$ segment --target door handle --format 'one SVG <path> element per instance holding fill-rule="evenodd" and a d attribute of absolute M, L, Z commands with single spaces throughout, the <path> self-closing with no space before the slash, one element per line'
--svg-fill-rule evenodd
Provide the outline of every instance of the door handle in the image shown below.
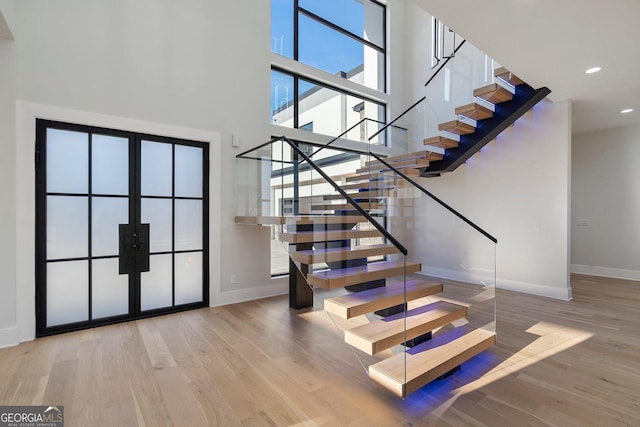
<path fill-rule="evenodd" d="M 119 224 L 119 274 L 129 274 L 139 272 L 146 272 L 150 270 L 149 259 L 149 224 L 138 224 L 137 227 L 127 224 Z"/>
<path fill-rule="evenodd" d="M 129 274 L 134 272 L 135 268 L 135 239 L 133 226 L 126 224 L 119 224 L 119 274 Z"/>
<path fill-rule="evenodd" d="M 138 229 L 136 245 L 137 245 L 136 252 L 136 270 L 139 272 L 148 272 L 150 269 L 150 265 L 149 260 L 150 256 L 149 241 L 150 241 L 149 230 L 150 225 L 148 224 L 139 224 Z"/>

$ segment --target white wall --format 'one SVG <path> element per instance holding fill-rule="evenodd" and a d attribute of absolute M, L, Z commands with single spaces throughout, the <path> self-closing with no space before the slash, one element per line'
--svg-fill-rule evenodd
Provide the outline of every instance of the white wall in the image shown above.
<path fill-rule="evenodd" d="M 437 178 L 420 180 L 424 186 L 464 215 L 497 238 L 496 261 L 497 287 L 562 299 L 570 299 L 569 270 L 569 210 L 571 126 L 570 103 L 555 104 L 545 99 L 457 170 Z M 408 245 L 424 255 L 415 259 L 424 263 L 425 271 L 459 279 L 478 280 L 487 279 L 483 274 L 491 260 L 485 255 L 490 248 L 483 239 L 474 239 L 474 244 L 466 241 L 473 233 L 458 229 L 452 242 L 446 243 L 441 240 L 444 224 L 439 233 L 431 234 L 437 241 L 426 242 L 427 235 L 413 229 L 407 233 Z M 405 60 L 405 97 L 414 101 L 425 95 L 424 84 L 431 73 L 428 55 L 431 37 L 430 15 L 415 1 L 406 2 L 405 48 L 407 52 Z M 477 248 L 475 257 L 469 248 L 470 244 Z M 447 245 L 452 249 L 449 256 L 445 255 Z M 463 274 L 459 264 L 470 270 Z M 443 214 L 438 221 L 451 217 Z M 424 200 L 421 205 L 428 206 Z"/>
<path fill-rule="evenodd" d="M 631 126 L 584 134 L 574 135 L 572 165 L 572 212 L 571 227 L 572 233 L 571 256 L 571 268 L 573 272 L 636 280 L 640 280 L 640 170 L 638 163 L 640 156 L 640 126 Z"/>
<path fill-rule="evenodd" d="M 0 41 L 0 94 L 0 142 L 2 146 L 0 193 L 3 197 L 0 250 L 0 346 L 15 344 L 15 339 L 3 337 L 1 329 L 18 330 L 21 341 L 33 338 L 33 301 L 22 297 L 17 322 L 15 312 L 16 286 L 20 294 L 29 295 L 33 286 L 33 255 L 29 244 L 20 244 L 12 235 L 14 227 L 25 233 L 33 230 L 31 202 L 34 189 L 29 178 L 33 173 L 33 142 L 26 127 L 36 126 L 19 120 L 20 129 L 14 130 L 16 100 L 34 111 L 52 111 L 50 106 L 78 112 L 69 114 L 70 120 L 77 117 L 100 121 L 103 116 L 123 125 L 136 127 L 136 123 L 147 123 L 158 129 L 183 129 L 185 133 L 221 134 L 219 167 L 211 171 L 212 179 L 223 183 L 217 200 L 212 200 L 211 209 L 218 210 L 221 230 L 218 253 L 220 270 L 211 272 L 212 305 L 285 292 L 285 281 L 270 281 L 268 228 L 234 225 L 233 218 L 235 213 L 234 186 L 236 149 L 230 147 L 231 132 L 239 133 L 244 149 L 269 139 L 269 20 L 269 2 L 192 0 L 177 2 L 169 0 L 142 0 L 110 1 L 58 0 L 54 2 L 23 0 L 15 3 L 15 21 L 5 14 L 15 38 L 15 43 Z M 14 205 L 14 180 L 17 172 L 19 201 Z M 18 163 L 12 164 L 15 146 L 21 154 Z M 14 253 L 22 261 L 16 274 Z M 231 274 L 237 274 L 237 285 L 230 284 Z M 29 216 L 14 220 L 16 211 Z"/>
<path fill-rule="evenodd" d="M 555 103 L 545 100 L 536 106 L 459 168 L 438 178 L 420 179 L 423 186 L 498 239 L 496 259 L 497 287 L 528 293 L 562 299 L 571 299 L 569 280 L 569 229 L 570 149 L 571 145 L 570 126 L 570 103 Z M 470 280 L 479 280 L 473 270 L 483 270 L 488 263 L 484 255 L 474 261 L 473 249 L 489 250 L 481 238 L 470 244 L 465 240 L 471 233 L 449 235 L 456 241 L 447 243 L 445 239 L 425 243 L 423 233 L 413 232 L 409 245 L 419 251 L 421 246 L 430 244 L 441 257 L 434 265 L 433 257 L 416 255 L 409 258 L 421 261 L 427 272 L 437 271 L 441 277 L 461 279 L 460 273 L 448 266 L 459 264 L 461 260 L 468 264 Z M 461 258 L 458 252 L 446 253 L 446 245 L 468 249 L 470 253 Z"/>
<path fill-rule="evenodd" d="M 16 325 L 16 261 L 15 248 L 16 244 L 15 223 L 16 218 L 15 209 L 16 194 L 15 189 L 15 147 L 14 136 L 15 108 L 14 104 L 15 94 L 16 65 L 15 60 L 15 43 L 7 39 L 0 38 L 0 153 L 0 217 L 0 348 L 6 343 L 13 343 L 17 341 L 18 331 Z M 11 16 L 7 11 L 7 5 L 0 3 L 1 12 L 9 23 Z"/>

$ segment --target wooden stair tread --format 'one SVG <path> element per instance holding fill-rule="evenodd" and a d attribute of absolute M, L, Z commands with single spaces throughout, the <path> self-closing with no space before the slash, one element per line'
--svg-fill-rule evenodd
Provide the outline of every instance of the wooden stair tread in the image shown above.
<path fill-rule="evenodd" d="M 409 177 L 416 177 L 420 176 L 421 172 L 419 169 L 413 168 L 403 168 L 401 169 L 396 169 L 400 172 Z"/>
<path fill-rule="evenodd" d="M 438 131 L 444 131 L 452 133 L 459 135 L 464 135 L 469 134 L 475 132 L 475 127 L 457 120 L 446 122 L 438 125 Z"/>
<path fill-rule="evenodd" d="M 379 180 L 383 180 L 391 179 L 392 175 L 382 173 L 377 171 L 372 173 L 363 173 L 352 175 L 345 177 L 345 182 L 353 182 Z"/>
<path fill-rule="evenodd" d="M 328 182 L 323 178 L 313 178 L 315 179 L 301 180 L 297 183 L 299 187 L 313 185 L 324 184 Z M 295 184 L 292 182 L 285 182 L 287 183 L 274 184 L 271 188 L 277 189 L 281 189 L 292 188 Z M 332 177 L 334 181 L 341 177 Z"/>
<path fill-rule="evenodd" d="M 459 142 L 452 139 L 441 136 L 437 136 L 433 137 L 427 138 L 423 141 L 424 145 L 432 146 L 446 149 L 459 147 Z"/>
<path fill-rule="evenodd" d="M 371 191 L 353 192 L 347 193 L 351 198 L 356 199 L 373 199 L 378 198 L 391 197 L 395 196 L 395 192 L 391 191 L 381 190 L 376 191 Z M 324 200 L 344 200 L 344 197 L 340 194 L 331 194 L 323 196 Z"/>
<path fill-rule="evenodd" d="M 525 82 L 510 71 L 504 67 L 501 67 L 494 70 L 494 76 L 508 83 L 513 86 L 517 86 Z"/>
<path fill-rule="evenodd" d="M 377 382 L 400 397 L 404 397 L 443 375 L 452 369 L 495 344 L 497 335 L 493 332 L 462 326 L 444 334 L 436 336 L 431 340 L 407 350 L 406 355 L 406 379 L 405 375 L 405 353 L 400 353 L 379 362 L 369 367 L 369 375 L 371 379 Z"/>
<path fill-rule="evenodd" d="M 341 203 L 339 204 L 324 204 L 312 205 L 310 209 L 318 211 L 337 210 L 355 210 L 356 208 L 352 205 L 348 203 Z M 366 210 L 378 210 L 385 209 L 386 205 L 383 203 L 366 202 L 362 202 L 357 204 L 362 208 Z"/>
<path fill-rule="evenodd" d="M 418 151 L 395 156 L 387 157 L 382 160 L 390 164 L 395 167 L 395 163 L 398 162 L 398 163 L 412 160 L 416 159 L 430 161 L 441 160 L 442 156 L 441 154 L 433 152 L 426 150 L 422 150 Z M 373 160 L 375 161 L 366 162 L 366 165 L 377 165 L 382 163 L 377 160 Z"/>
<path fill-rule="evenodd" d="M 483 99 L 488 102 L 495 104 L 507 101 L 509 101 L 513 98 L 513 94 L 506 89 L 499 85 L 495 83 L 488 85 L 474 90 L 473 96 Z"/>
<path fill-rule="evenodd" d="M 375 229 L 370 230 L 329 230 L 288 232 L 279 233 L 279 240 L 292 244 L 346 240 L 362 238 L 380 237 L 381 233 Z"/>
<path fill-rule="evenodd" d="M 390 190 L 398 186 L 405 185 L 407 184 L 403 181 L 390 179 L 390 180 L 369 181 L 344 185 L 340 187 L 344 190 L 365 189 Z"/>
<path fill-rule="evenodd" d="M 425 334 L 454 321 L 466 317 L 467 313 L 467 307 L 443 301 L 436 302 L 409 310 L 405 313 L 403 312 L 350 329 L 345 331 L 345 342 L 371 355 Z"/>
<path fill-rule="evenodd" d="M 482 120 L 493 117 L 493 112 L 489 109 L 476 103 L 471 103 L 466 105 L 455 108 L 455 114 L 464 116 L 474 120 Z"/>
<path fill-rule="evenodd" d="M 332 262 L 365 258 L 369 257 L 399 253 L 399 251 L 393 244 L 381 244 L 374 245 L 347 247 L 316 249 L 296 251 L 291 254 L 291 258 L 295 261 L 304 264 L 309 264 L 327 262 Z"/>
<path fill-rule="evenodd" d="M 315 272 L 307 276 L 307 281 L 309 285 L 325 289 L 332 289 L 391 277 L 404 275 L 405 271 L 405 261 L 386 261 L 371 263 L 361 266 Z M 421 263 L 416 263 L 406 262 L 406 273 L 409 274 L 417 272 L 421 270 Z"/>
<path fill-rule="evenodd" d="M 361 222 L 366 220 L 362 215 L 346 215 L 342 216 L 338 215 L 302 215 L 298 216 L 235 216 L 235 223 L 239 224 L 260 225 L 286 225 L 297 224 L 301 225 L 312 224 L 340 224 Z"/>
<path fill-rule="evenodd" d="M 382 170 L 378 171 L 373 171 L 350 176 L 349 176 L 344 179 L 348 182 L 370 181 L 375 180 L 381 178 L 389 178 L 398 180 L 401 179 L 394 171 L 388 170 Z M 407 171 L 406 175 L 413 176 L 418 176 L 421 172 L 418 170 L 409 168 L 407 169 L 398 169 L 402 172 Z"/>
<path fill-rule="evenodd" d="M 346 319 L 405 303 L 405 283 L 398 283 L 329 299 L 324 300 L 324 310 L 345 319 Z M 439 283 L 417 280 L 412 280 L 406 282 L 406 301 L 409 301 L 439 293 L 443 291 L 443 285 Z"/>
<path fill-rule="evenodd" d="M 429 161 L 425 158 L 416 158 L 400 161 L 392 161 L 386 162 L 391 166 L 396 169 L 413 168 L 424 168 L 429 166 Z M 378 162 L 376 162 L 363 167 L 356 170 L 356 173 L 364 173 L 372 171 L 383 171 L 390 170 L 388 166 Z"/>

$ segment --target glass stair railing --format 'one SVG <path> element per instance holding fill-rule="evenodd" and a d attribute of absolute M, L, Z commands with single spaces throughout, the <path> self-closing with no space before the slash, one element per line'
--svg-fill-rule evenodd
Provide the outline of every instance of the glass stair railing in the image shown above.
<path fill-rule="evenodd" d="M 425 95 L 387 125 L 365 118 L 325 145 L 279 137 L 237 156 L 238 223 L 270 225 L 289 254 L 290 307 L 323 309 L 372 379 L 402 398 L 431 382 L 455 372 L 461 363 L 493 345 L 496 339 L 495 284 L 497 239 L 427 190 L 427 178 L 456 169 L 550 92 L 547 88 L 534 89 L 464 40 L 432 73 L 425 87 Z"/>
<path fill-rule="evenodd" d="M 534 89 L 468 42 L 463 42 L 454 50 L 454 55 L 443 61 L 426 83 L 424 96 L 387 125 L 373 134 L 372 138 L 385 140 L 396 153 L 400 150 L 400 156 L 425 151 L 436 153 L 428 165 L 419 170 L 419 176 L 430 177 L 455 170 L 488 143 L 551 92 L 546 88 Z M 399 135 L 396 129 L 408 129 L 404 135 Z"/>
<path fill-rule="evenodd" d="M 431 381 L 455 370 L 462 362 L 495 343 L 495 239 L 422 188 L 414 179 L 431 159 L 429 152 L 423 156 L 383 157 L 389 149 L 382 144 L 362 144 L 363 149 L 346 148 L 340 139 L 328 146 L 317 146 L 280 137 L 237 156 L 237 223 L 271 225 L 277 238 L 287 244 L 290 256 L 290 307 L 295 308 L 312 307 L 326 312 L 333 326 L 344 338 L 371 379 L 403 398 Z M 406 138 L 412 129 L 388 126 L 388 136 Z"/>

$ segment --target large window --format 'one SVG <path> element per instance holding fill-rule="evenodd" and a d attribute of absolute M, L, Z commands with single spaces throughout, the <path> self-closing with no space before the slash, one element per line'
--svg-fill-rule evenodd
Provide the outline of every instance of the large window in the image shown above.
<path fill-rule="evenodd" d="M 271 51 L 287 59 L 274 55 L 271 73 L 270 122 L 279 126 L 304 130 L 333 137 L 341 135 L 350 140 L 365 142 L 386 123 L 386 30 L 386 7 L 375 0 L 271 0 Z M 361 166 L 361 158 L 357 155 L 343 159 L 344 153 L 326 149 L 315 160 L 322 163 L 325 170 L 339 173 Z M 280 243 L 274 234 L 272 242 L 271 259 L 273 275 L 286 273 L 289 269 L 288 249 Z M 286 185 L 273 181 L 272 186 L 273 196 L 281 201 L 283 208 L 272 214 L 283 215 L 292 213 L 293 197 L 292 182 Z M 300 196 L 307 202 L 313 199 L 303 195 L 308 188 L 301 188 Z M 384 138 L 377 138 L 373 143 L 384 144 Z M 305 181 L 304 174 L 300 174 L 300 180 Z"/>
<path fill-rule="evenodd" d="M 272 51 L 279 54 L 332 74 L 338 75 L 368 87 L 384 92 L 386 87 L 385 65 L 386 51 L 386 10 L 384 5 L 372 0 L 271 0 L 271 37 Z"/>
<path fill-rule="evenodd" d="M 370 135 L 376 131 L 378 126 L 385 122 L 385 105 L 324 84 L 299 77 L 284 71 L 273 69 L 271 76 L 271 123 L 286 127 L 310 130 L 316 133 L 332 136 L 338 136 L 366 118 L 372 120 L 362 126 L 369 126 Z M 366 135 L 357 126 L 344 136 L 353 140 L 365 142 Z"/>

